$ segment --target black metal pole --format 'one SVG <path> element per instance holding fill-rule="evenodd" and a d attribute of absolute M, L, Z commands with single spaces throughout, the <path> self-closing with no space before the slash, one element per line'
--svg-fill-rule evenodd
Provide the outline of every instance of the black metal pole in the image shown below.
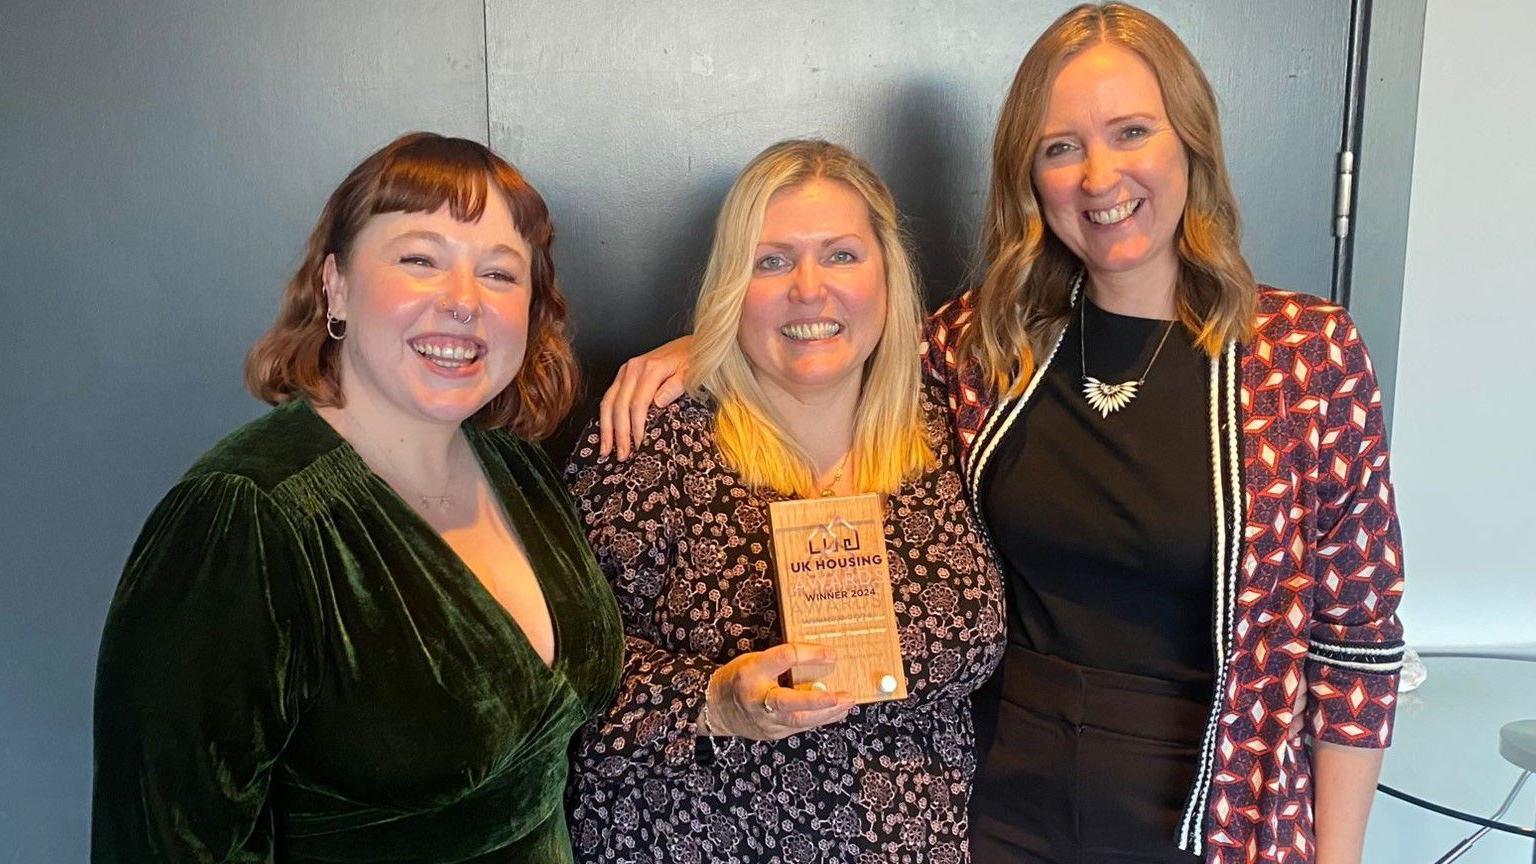
<path fill-rule="evenodd" d="M 1344 112 L 1339 154 L 1336 166 L 1336 184 L 1332 225 L 1334 239 L 1332 299 L 1345 306 L 1349 305 L 1352 274 L 1353 227 L 1355 173 L 1359 163 L 1365 82 L 1372 4 L 1372 0 L 1352 0 Z"/>

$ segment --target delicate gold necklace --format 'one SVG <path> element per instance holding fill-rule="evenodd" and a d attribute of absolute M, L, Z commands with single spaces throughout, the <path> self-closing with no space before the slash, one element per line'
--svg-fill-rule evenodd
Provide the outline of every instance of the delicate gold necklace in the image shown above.
<path fill-rule="evenodd" d="M 441 493 L 436 495 L 425 494 L 413 488 L 407 487 L 403 489 L 385 479 L 386 484 L 399 491 L 403 491 L 402 497 L 409 499 L 414 498 L 422 510 L 434 510 L 439 513 L 447 513 L 452 507 L 454 498 L 447 493 L 452 484 L 454 463 L 450 454 L 450 459 Z M 402 478 L 406 476 L 394 461 L 387 448 L 383 447 L 364 429 L 362 424 L 355 424 L 354 428 L 381 454 L 396 478 Z"/>
<path fill-rule="evenodd" d="M 834 497 L 836 485 L 843 479 L 846 465 L 851 455 L 851 448 L 839 462 L 834 472 L 830 482 L 820 490 L 820 498 Z"/>

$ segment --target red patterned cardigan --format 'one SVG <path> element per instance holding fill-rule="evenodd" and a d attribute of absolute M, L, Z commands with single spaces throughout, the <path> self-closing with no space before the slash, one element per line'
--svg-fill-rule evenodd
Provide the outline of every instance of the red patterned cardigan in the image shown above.
<path fill-rule="evenodd" d="M 1214 634 L 1218 671 L 1211 717 L 1204 736 L 1203 755 L 1178 837 L 1180 847 L 1199 853 L 1211 864 L 1270 861 L 1306 864 L 1314 859 L 1310 752 L 1287 734 L 1297 688 L 1308 686 L 1306 729 L 1317 740 L 1364 747 L 1386 747 L 1390 742 L 1404 642 L 1395 612 L 1403 586 L 1401 543 L 1390 482 L 1381 397 L 1364 343 L 1344 308 L 1312 296 L 1262 288 L 1254 341 L 1230 346 L 1211 366 L 1210 420 L 1217 527 Z M 969 292 L 941 307 L 930 320 L 925 363 L 944 378 L 959 438 L 963 472 L 975 501 L 993 450 L 1030 396 L 1055 353 L 1046 358 L 1020 398 L 1000 400 L 972 363 L 961 364 L 954 346 L 972 311 Z"/>

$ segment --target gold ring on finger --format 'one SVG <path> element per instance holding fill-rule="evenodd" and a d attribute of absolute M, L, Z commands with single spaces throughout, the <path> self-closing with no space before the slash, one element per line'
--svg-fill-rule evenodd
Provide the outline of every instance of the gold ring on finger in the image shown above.
<path fill-rule="evenodd" d="M 776 713 L 777 709 L 771 699 L 771 694 L 775 688 L 771 687 L 765 692 L 763 699 L 763 706 L 765 713 L 772 715 Z"/>

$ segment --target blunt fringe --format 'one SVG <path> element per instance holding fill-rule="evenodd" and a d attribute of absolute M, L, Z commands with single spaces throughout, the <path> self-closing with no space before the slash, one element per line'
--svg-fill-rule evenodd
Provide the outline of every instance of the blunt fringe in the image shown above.
<path fill-rule="evenodd" d="M 1240 218 L 1224 158 L 1217 103 L 1207 78 L 1185 45 L 1169 27 L 1152 14 L 1123 2 L 1078 5 L 1061 16 L 1040 36 L 1023 58 L 1001 109 L 993 146 L 993 173 L 982 226 L 981 272 L 970 322 L 959 339 L 961 356 L 980 365 L 983 379 L 1008 396 L 1019 396 L 1071 313 L 1070 285 L 1082 263 L 1047 228 L 1032 179 L 1033 160 L 1042 136 L 1046 107 L 1057 72 L 1076 54 L 1101 43 L 1132 50 L 1150 66 L 1158 80 L 1171 124 L 1189 155 L 1189 192 L 1176 240 L 1180 271 L 1175 291 L 1178 318 L 1204 352 L 1215 357 L 1229 340 L 1248 341 L 1253 332 L 1258 287 L 1240 248 Z"/>
<path fill-rule="evenodd" d="M 848 149 L 821 140 L 795 139 L 778 142 L 758 154 L 743 170 L 729 190 L 717 218 L 711 250 L 696 305 L 688 387 L 696 396 L 707 392 L 715 401 L 715 436 L 726 462 L 751 486 L 804 497 L 817 495 L 813 462 L 772 411 L 737 340 L 742 308 L 753 273 L 753 259 L 769 199 L 777 192 L 818 178 L 843 183 L 863 198 L 883 256 L 887 291 L 886 314 L 881 337 L 867 363 L 855 416 L 853 451 L 849 461 L 854 487 L 862 492 L 894 493 L 903 481 L 932 466 L 936 457 L 922 416 L 920 359 L 917 349 L 923 312 L 916 271 L 903 240 L 893 197 L 873 169 Z"/>
<path fill-rule="evenodd" d="M 302 394 L 317 406 L 341 406 L 343 400 L 336 342 L 328 337 L 326 327 L 327 303 L 322 284 L 323 263 L 329 254 L 345 264 L 361 229 L 375 215 L 394 212 L 434 212 L 446 204 L 455 220 L 474 222 L 483 214 L 492 186 L 505 199 L 515 225 L 531 248 L 531 303 L 525 360 L 511 383 L 476 413 L 471 420 L 483 429 L 507 428 L 527 439 L 544 438 L 556 430 L 574 402 L 579 375 L 567 332 L 567 304 L 556 277 L 552 256 L 553 227 L 545 201 L 516 168 L 476 141 L 416 131 L 399 137 L 359 163 L 330 195 L 305 245 L 299 267 L 283 289 L 277 320 L 251 347 L 245 361 L 245 384 L 253 395 L 270 404 L 282 404 Z"/>

